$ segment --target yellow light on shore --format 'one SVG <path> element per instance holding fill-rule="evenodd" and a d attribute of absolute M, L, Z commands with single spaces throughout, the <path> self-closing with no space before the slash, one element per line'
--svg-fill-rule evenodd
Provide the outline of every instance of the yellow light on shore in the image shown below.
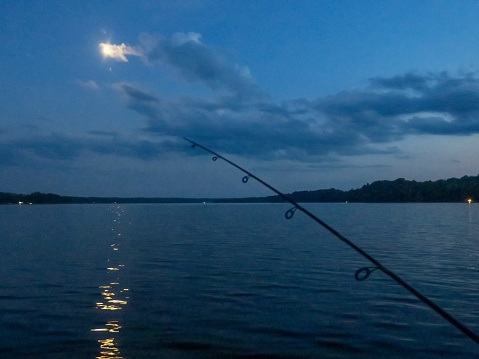
<path fill-rule="evenodd" d="M 469 198 L 467 201 L 469 204 L 472 203 L 472 199 Z"/>

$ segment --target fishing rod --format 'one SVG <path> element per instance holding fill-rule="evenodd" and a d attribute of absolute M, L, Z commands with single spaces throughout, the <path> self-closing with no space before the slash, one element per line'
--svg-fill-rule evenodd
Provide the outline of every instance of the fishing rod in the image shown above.
<path fill-rule="evenodd" d="M 255 175 L 221 155 L 198 143 L 188 138 L 184 137 L 185 140 L 191 143 L 192 148 L 198 147 L 213 155 L 212 160 L 215 161 L 221 159 L 246 174 L 242 179 L 242 183 L 247 183 L 251 177 L 275 193 L 287 202 L 291 203 L 294 206 L 285 212 L 285 218 L 289 220 L 293 217 L 296 210 L 300 210 L 346 244 L 371 262 L 374 266 L 370 267 L 366 266 L 361 268 L 356 271 L 354 276 L 357 281 L 361 281 L 367 279 L 374 270 L 380 270 L 416 297 L 468 337 L 479 345 L 479 336 L 465 325 L 442 308 L 417 290 L 392 271 L 383 265 L 377 260 L 325 222 L 295 201 Z"/>

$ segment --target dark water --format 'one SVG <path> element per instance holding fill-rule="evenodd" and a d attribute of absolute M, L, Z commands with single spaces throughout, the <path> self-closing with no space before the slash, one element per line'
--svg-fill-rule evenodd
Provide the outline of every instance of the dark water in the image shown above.
<path fill-rule="evenodd" d="M 428 358 L 479 358 L 479 347 L 381 273 L 376 272 L 365 282 L 354 281 L 354 271 L 370 264 L 298 211 L 289 222 L 282 217 L 288 205 L 104 205 L 0 206 L 0 358 L 7 358 Z M 474 330 L 479 333 L 479 204 L 314 204 L 307 207 Z"/>

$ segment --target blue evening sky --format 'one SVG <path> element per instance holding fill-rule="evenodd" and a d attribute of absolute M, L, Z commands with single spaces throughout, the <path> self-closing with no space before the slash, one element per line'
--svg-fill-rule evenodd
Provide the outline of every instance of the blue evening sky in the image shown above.
<path fill-rule="evenodd" d="M 6 1 L 0 4 L 0 192 L 28 193 L 38 191 L 66 195 L 224 197 L 270 195 L 259 184 L 241 182 L 242 174 L 221 161 L 214 162 L 199 149 L 192 149 L 182 138 L 189 137 L 235 161 L 284 192 L 328 188 L 351 189 L 379 179 L 433 180 L 479 174 L 479 1 L 273 1 L 154 0 L 120 1 Z"/>

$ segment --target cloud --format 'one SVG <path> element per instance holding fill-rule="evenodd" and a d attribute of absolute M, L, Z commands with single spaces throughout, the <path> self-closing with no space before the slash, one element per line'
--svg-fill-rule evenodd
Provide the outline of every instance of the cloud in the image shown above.
<path fill-rule="evenodd" d="M 0 163 L 5 166 L 15 166 L 21 163 L 48 163 L 55 161 L 66 165 L 90 154 L 137 159 L 152 161 L 177 153 L 197 155 L 197 151 L 191 151 L 181 137 L 190 137 L 224 154 L 232 154 L 263 160 L 289 160 L 299 163 L 317 164 L 336 163 L 342 156 L 358 156 L 372 154 L 384 154 L 405 159 L 405 154 L 401 152 L 400 141 L 411 136 L 431 135 L 450 136 L 465 136 L 479 133 L 479 80 L 472 76 L 454 77 L 443 73 L 423 76 L 425 86 L 421 85 L 420 75 L 413 81 L 414 85 L 408 86 L 405 81 L 397 81 L 401 76 L 374 79 L 369 87 L 361 90 L 345 91 L 329 96 L 312 99 L 296 99 L 278 103 L 266 98 L 244 100 L 238 102 L 220 95 L 207 99 L 188 97 L 168 99 L 135 85 L 123 82 L 114 85 L 115 89 L 121 93 L 129 109 L 139 114 L 143 120 L 143 125 L 130 133 L 92 131 L 77 135 L 53 133 L 48 134 L 39 130 L 26 137 L 14 138 L 4 133 L 0 150 Z"/>
<path fill-rule="evenodd" d="M 86 89 L 87 89 L 95 91 L 99 91 L 100 89 L 100 87 L 95 81 L 91 80 L 84 81 L 82 80 L 78 80 L 74 81 L 80 86 Z"/>
<path fill-rule="evenodd" d="M 267 97 L 243 99 L 239 102 L 220 96 L 207 100 L 195 98 L 186 98 L 167 100 L 129 84 L 123 84 L 118 87 L 124 94 L 129 108 L 141 114 L 146 119 L 144 133 L 154 136 L 188 136 L 209 144 L 219 151 L 266 159 L 292 159 L 307 162 L 331 160 L 339 156 L 352 156 L 368 154 L 392 154 L 403 157 L 397 143 L 409 136 L 420 135 L 462 136 L 479 133 L 479 80 L 471 75 L 454 77 L 446 73 L 421 75 L 417 74 L 408 74 L 385 78 L 372 78 L 370 87 L 361 90 L 345 91 L 312 100 L 299 99 L 276 103 Z"/>
<path fill-rule="evenodd" d="M 445 72 L 436 74 L 407 73 L 389 77 L 378 77 L 370 79 L 370 85 L 364 89 L 340 92 L 330 96 L 313 99 L 294 99 L 278 103 L 259 87 L 247 68 L 231 62 L 217 50 L 203 42 L 200 33 L 176 33 L 171 38 L 142 34 L 139 39 L 138 52 L 151 64 L 167 64 L 176 70 L 183 80 L 202 84 L 213 90 L 211 99 L 187 98 L 167 99 L 132 84 L 122 83 L 114 85 L 127 99 L 127 107 L 142 115 L 145 120 L 144 133 L 153 136 L 189 136 L 206 141 L 217 149 L 239 154 L 269 158 L 286 158 L 304 161 L 329 160 L 337 156 L 349 156 L 373 153 L 393 153 L 400 156 L 400 150 L 395 143 L 413 135 L 467 135 L 479 132 L 479 80 L 472 74 L 454 77 Z"/>
<path fill-rule="evenodd" d="M 4 143 L 0 143 L 0 166 L 4 167 L 16 165 L 18 162 L 18 158 L 16 158 L 15 151 L 8 145 Z"/>
<path fill-rule="evenodd" d="M 136 49 L 123 43 L 119 45 L 112 44 L 108 43 L 100 43 L 99 46 L 104 57 L 110 57 L 118 61 L 128 62 L 126 55 L 140 56 L 143 54 Z"/>
<path fill-rule="evenodd" d="M 119 157 L 139 159 L 149 161 L 161 158 L 173 152 L 186 151 L 185 146 L 178 146 L 180 140 L 165 137 L 159 138 L 141 138 L 136 136 L 111 132 L 93 131 L 83 134 L 72 135 L 61 133 L 47 133 L 39 131 L 35 134 L 31 134 L 28 138 L 3 138 L 0 147 L 0 166 L 16 166 L 27 165 L 32 167 L 41 163 L 62 163 L 66 166 L 88 154 L 105 155 L 111 155 Z"/>
<path fill-rule="evenodd" d="M 121 84 L 116 84 L 112 87 L 117 88 L 123 90 L 128 96 L 129 97 L 138 101 L 143 102 L 158 102 L 158 99 L 154 96 L 150 94 L 146 93 L 146 92 L 126 83 L 119 83 Z"/>
<path fill-rule="evenodd" d="M 183 98 L 172 101 L 156 97 L 132 85 L 122 84 L 118 86 L 128 100 L 127 106 L 145 117 L 146 121 L 145 133 L 152 136 L 162 136 L 179 137 L 188 136 L 213 145 L 218 150 L 267 159 L 291 158 L 305 160 L 309 157 L 329 156 L 334 153 L 345 155 L 385 152 L 391 152 L 390 148 L 381 150 L 364 144 L 361 136 L 348 130 L 331 131 L 331 126 L 323 122 L 314 107 L 314 103 L 304 100 L 295 100 L 279 105 L 269 101 L 252 101 L 239 105 L 221 98 L 211 101 L 189 98 Z"/>
<path fill-rule="evenodd" d="M 172 67 L 185 81 L 202 83 L 216 93 L 221 93 L 232 98 L 236 101 L 241 101 L 259 97 L 264 98 L 267 94 L 260 90 L 247 67 L 231 63 L 221 55 L 219 51 L 201 42 L 201 34 L 193 32 L 187 33 L 176 33 L 169 38 L 162 36 L 155 36 L 144 33 L 139 37 L 140 45 L 133 47 L 124 44 L 118 45 L 103 43 L 99 45 L 104 57 L 110 57 L 118 61 L 128 62 L 127 55 L 139 56 L 151 63 L 162 63 Z"/>
<path fill-rule="evenodd" d="M 140 35 L 140 42 L 143 56 L 151 63 L 161 62 L 171 66 L 186 80 L 190 82 L 200 82 L 216 92 L 224 92 L 228 95 L 234 97 L 236 102 L 255 97 L 263 97 L 267 94 L 263 93 L 252 77 L 248 68 L 244 66 L 233 64 L 228 61 L 215 49 L 201 42 L 201 34 L 191 32 L 189 33 L 176 33 L 170 38 L 145 34 Z"/>
<path fill-rule="evenodd" d="M 14 149 L 26 155 L 60 160 L 77 158 L 86 152 L 152 160 L 172 152 L 183 151 L 182 136 L 190 137 L 223 153 L 234 154 L 265 160 L 291 160 L 311 164 L 337 160 L 343 156 L 358 156 L 370 154 L 387 154 L 398 157 L 406 157 L 401 151 L 400 141 L 412 136 L 430 135 L 443 136 L 465 136 L 479 133 L 479 79 L 472 74 L 453 76 L 448 73 L 409 73 L 388 77 L 373 77 L 366 88 L 339 92 L 328 96 L 309 99 L 303 98 L 277 102 L 260 88 L 246 67 L 233 63 L 212 47 L 203 42 L 199 33 L 178 33 L 169 38 L 144 34 L 140 36 L 140 44 L 134 48 L 124 44 L 112 46 L 109 56 L 125 62 L 127 55 L 141 56 L 151 64 L 166 64 L 177 70 L 183 80 L 202 84 L 213 90 L 209 98 L 189 97 L 167 98 L 133 83 L 121 82 L 112 85 L 125 99 L 126 107 L 137 113 L 143 121 L 137 130 L 141 137 L 91 132 L 82 136 L 52 135 L 10 142 L 11 147 L 4 151 L 3 161 L 11 160 Z M 95 82 L 85 82 L 84 85 L 94 87 Z"/>
<path fill-rule="evenodd" d="M 403 75 L 399 75 L 389 78 L 378 78 L 380 77 L 370 79 L 370 82 L 373 87 L 380 88 L 390 89 L 405 90 L 410 89 L 420 91 L 427 89 L 428 83 L 432 78 L 411 73 L 408 73 Z"/>

